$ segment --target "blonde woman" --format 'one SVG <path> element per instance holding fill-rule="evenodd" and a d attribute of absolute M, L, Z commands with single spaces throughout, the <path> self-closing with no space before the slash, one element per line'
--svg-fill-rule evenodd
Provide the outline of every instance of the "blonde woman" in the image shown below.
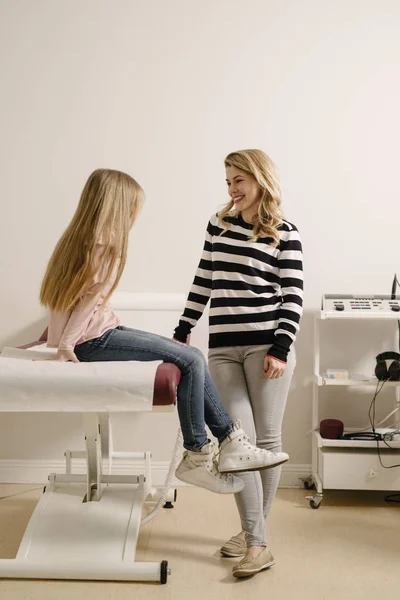
<path fill-rule="evenodd" d="M 144 361 L 161 360 L 176 364 L 182 373 L 177 395 L 179 417 L 186 451 L 175 473 L 180 480 L 219 493 L 238 493 L 244 485 L 241 479 L 229 474 L 242 469 L 243 462 L 250 463 L 253 469 L 270 468 L 289 459 L 286 454 L 260 450 L 247 442 L 243 430 L 229 418 L 214 387 L 205 359 L 199 350 L 153 334 L 121 326 L 118 319 L 109 306 L 108 300 L 116 287 L 124 269 L 127 253 L 129 232 L 137 217 L 144 201 L 144 191 L 132 177 L 118 171 L 99 169 L 91 174 L 83 190 L 79 204 L 72 221 L 59 241 L 49 262 L 41 289 L 40 300 L 50 311 L 48 345 L 58 349 L 55 361 Z M 205 422 L 219 442 L 220 457 L 219 470 L 216 469 L 213 443 L 206 437 Z"/>
<path fill-rule="evenodd" d="M 202 314 L 210 297 L 209 334 L 209 366 L 212 377 L 225 408 L 232 418 L 240 420 L 244 428 L 250 435 L 250 442 L 265 450 L 279 453 L 281 449 L 281 427 L 290 384 L 296 361 L 293 343 L 297 333 L 302 312 L 303 283 L 302 268 L 302 246 L 297 228 L 282 217 L 280 192 L 275 168 L 270 158 L 260 150 L 242 150 L 228 155 L 225 160 L 226 178 L 230 201 L 220 213 L 212 216 L 207 228 L 203 252 L 184 311 L 173 338 L 184 343 Z M 244 557 L 232 570 L 236 577 L 250 576 L 273 565 L 274 560 L 266 541 L 266 519 L 276 492 L 280 476 L 280 468 L 275 468 L 261 473 L 249 472 L 241 476 L 245 486 L 235 497 L 241 521 L 241 531 L 224 544 L 220 553 L 230 557 Z"/>

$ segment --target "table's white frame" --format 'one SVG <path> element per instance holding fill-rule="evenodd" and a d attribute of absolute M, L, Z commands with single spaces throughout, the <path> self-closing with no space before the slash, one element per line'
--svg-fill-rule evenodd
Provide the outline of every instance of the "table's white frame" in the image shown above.
<path fill-rule="evenodd" d="M 158 491 L 151 484 L 151 452 L 135 453 L 118 453 L 113 451 L 110 418 L 108 413 L 82 413 L 86 449 L 82 452 L 66 451 L 66 474 L 50 474 L 48 484 L 32 515 L 15 559 L 0 559 L 0 578 L 69 579 L 98 580 L 153 581 L 166 583 L 169 572 L 167 561 L 151 562 L 135 561 L 136 547 L 139 534 L 143 504 L 149 496 L 156 497 Z M 180 294 L 119 294 L 114 295 L 112 301 L 113 307 L 118 310 L 181 310 L 185 298 Z M 145 463 L 145 473 L 137 475 L 111 475 L 112 460 L 119 457 L 137 459 Z M 86 474 L 73 474 L 72 469 L 72 458 L 86 458 Z M 123 513 L 128 517 L 118 525 L 121 535 L 114 535 L 110 529 L 116 516 Z M 172 405 L 168 407 L 153 407 L 153 410 L 170 411 L 175 409 Z M 63 536 L 62 541 L 52 534 L 59 529 Z M 103 473 L 103 464 L 108 473 Z"/>

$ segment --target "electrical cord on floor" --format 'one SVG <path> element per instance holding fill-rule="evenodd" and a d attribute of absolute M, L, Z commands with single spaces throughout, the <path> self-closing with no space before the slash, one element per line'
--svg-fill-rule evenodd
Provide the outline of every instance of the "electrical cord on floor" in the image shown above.
<path fill-rule="evenodd" d="M 389 503 L 400 504 L 400 493 L 395 493 L 393 494 L 387 495 L 384 499 L 385 501 Z"/>
<path fill-rule="evenodd" d="M 39 487 L 31 488 L 28 490 L 26 490 L 12 494 L 3 496 L 0 496 L 0 501 L 3 500 L 10 498 L 16 497 L 21 495 L 29 493 L 29 492 L 43 489 L 43 486 Z"/>
<path fill-rule="evenodd" d="M 172 480 L 174 476 L 177 465 L 178 460 L 180 457 L 180 452 L 182 444 L 183 439 L 181 430 L 179 427 L 177 435 L 168 473 L 165 480 L 160 497 L 152 511 L 141 520 L 141 525 L 143 525 L 155 517 L 155 516 L 160 509 L 165 503 L 170 489 L 172 484 Z"/>
<path fill-rule="evenodd" d="M 178 460 L 180 457 L 180 452 L 183 439 L 181 429 L 179 428 L 177 435 L 169 469 L 163 486 L 161 495 L 152 511 L 141 520 L 141 524 L 144 524 L 151 520 L 165 503 L 172 484 L 172 480 L 175 473 Z M 0 497 L 0 501 L 18 496 L 41 489 L 42 487 L 29 488 L 31 489 Z"/>

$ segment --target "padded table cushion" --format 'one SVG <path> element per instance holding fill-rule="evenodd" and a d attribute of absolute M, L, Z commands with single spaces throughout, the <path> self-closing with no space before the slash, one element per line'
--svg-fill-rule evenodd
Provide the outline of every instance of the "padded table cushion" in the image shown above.
<path fill-rule="evenodd" d="M 147 411 L 152 410 L 152 405 L 163 406 L 175 404 L 177 387 L 181 376 L 179 369 L 171 363 L 129 361 L 80 363 L 63 363 L 41 360 L 53 356 L 56 351 L 48 348 L 40 341 L 18 349 L 12 348 L 3 348 L 0 359 L 0 411 L 8 411 L 101 412 Z"/>

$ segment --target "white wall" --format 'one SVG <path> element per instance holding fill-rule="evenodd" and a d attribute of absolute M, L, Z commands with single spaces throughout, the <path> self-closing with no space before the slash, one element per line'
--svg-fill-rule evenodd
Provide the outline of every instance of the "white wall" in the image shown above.
<path fill-rule="evenodd" d="M 286 217 L 298 225 L 304 241 L 306 282 L 305 315 L 297 346 L 299 361 L 285 420 L 284 439 L 294 464 L 310 464 L 310 445 L 304 433 L 310 428 L 311 316 L 323 292 L 388 293 L 395 269 L 400 270 L 399 244 L 398 143 L 400 136 L 400 3 L 396 0 L 202 0 L 69 0 L 0 0 L 0 55 L 2 78 L 0 101 L 0 174 L 1 178 L 0 263 L 2 290 L 0 297 L 0 345 L 30 341 L 43 327 L 43 312 L 37 300 L 41 278 L 52 248 L 74 212 L 85 178 L 97 166 L 126 170 L 140 181 L 148 193 L 145 210 L 132 235 L 128 264 L 119 290 L 143 292 L 187 292 L 202 246 L 204 229 L 211 213 L 226 200 L 223 159 L 227 152 L 244 147 L 263 147 L 280 167 Z M 49 435 L 45 458 L 58 454 L 60 435 L 54 428 L 60 418 L 34 419 L 25 416 L 0 419 L 0 457 L 8 456 L 10 437 L 21 440 L 18 458 L 37 456 L 43 435 Z M 62 441 L 73 437 L 74 419 L 63 427 Z M 193 341 L 205 349 L 205 322 Z M 386 347 L 379 329 L 370 344 Z"/>

